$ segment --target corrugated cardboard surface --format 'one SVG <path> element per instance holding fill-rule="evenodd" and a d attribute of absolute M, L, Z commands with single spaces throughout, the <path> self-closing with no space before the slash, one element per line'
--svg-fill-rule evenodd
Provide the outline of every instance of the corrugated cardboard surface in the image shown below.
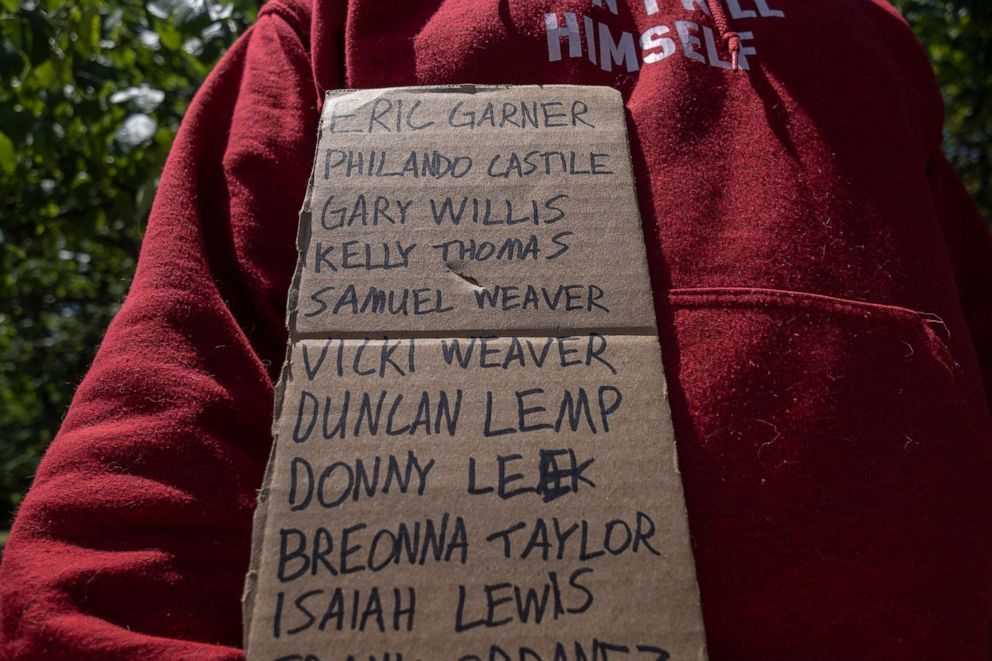
<path fill-rule="evenodd" d="M 274 447 L 260 500 L 245 600 L 246 642 L 249 658 L 536 659 L 617 658 L 705 658 L 705 641 L 620 96 L 609 87 L 460 87 L 328 92 L 310 188 L 301 216 L 298 272 L 289 301 L 290 345 L 277 396 Z"/>

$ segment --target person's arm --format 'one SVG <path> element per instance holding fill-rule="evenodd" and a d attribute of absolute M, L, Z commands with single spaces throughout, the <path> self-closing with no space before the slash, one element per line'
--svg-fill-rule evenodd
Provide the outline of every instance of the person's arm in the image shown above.
<path fill-rule="evenodd" d="M 295 233 L 313 155 L 318 105 L 304 27 L 269 5 L 255 26 L 226 54 L 193 101 L 166 164 L 133 285 L 41 466 L 14 523 L 0 571 L 0 659 L 240 658 L 242 588 L 248 566 L 253 508 L 271 444 L 272 380 L 277 374 L 285 351 L 284 304 L 295 261 Z"/>
<path fill-rule="evenodd" d="M 992 234 L 987 223 L 943 153 L 938 153 L 931 159 L 929 174 L 932 193 L 951 259 L 958 288 L 960 301 L 976 352 L 984 381 L 986 394 L 992 398 Z"/>

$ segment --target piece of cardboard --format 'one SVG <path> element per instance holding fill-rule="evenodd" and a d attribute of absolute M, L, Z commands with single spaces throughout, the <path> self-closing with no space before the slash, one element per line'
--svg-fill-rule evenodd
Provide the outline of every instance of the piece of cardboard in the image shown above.
<path fill-rule="evenodd" d="M 245 638 L 249 659 L 398 660 L 705 659 L 705 640 L 620 95 L 610 88 L 569 86 L 457 87 L 330 91 L 325 101 L 311 183 L 301 216 L 298 269 L 289 298 L 290 345 L 277 393 L 273 449 L 256 513 L 252 563 L 245 590 Z"/>

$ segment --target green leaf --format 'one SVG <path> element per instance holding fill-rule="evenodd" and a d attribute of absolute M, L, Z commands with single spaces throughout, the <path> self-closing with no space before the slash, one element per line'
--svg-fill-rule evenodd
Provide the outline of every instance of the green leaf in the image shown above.
<path fill-rule="evenodd" d="M 39 88 L 50 88 L 56 81 L 56 69 L 52 60 L 47 60 L 39 65 L 32 68 L 27 78 L 31 84 Z"/>
<path fill-rule="evenodd" d="M 0 168 L 6 175 L 12 175 L 16 168 L 16 154 L 13 143 L 7 135 L 0 131 Z"/>

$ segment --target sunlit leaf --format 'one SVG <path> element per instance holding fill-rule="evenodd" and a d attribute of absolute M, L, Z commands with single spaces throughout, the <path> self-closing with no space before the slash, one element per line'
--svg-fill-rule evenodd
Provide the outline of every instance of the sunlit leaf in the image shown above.
<path fill-rule="evenodd" d="M 16 153 L 13 143 L 8 136 L 0 131 L 0 169 L 7 175 L 13 174 L 16 168 Z"/>
<path fill-rule="evenodd" d="M 109 97 L 110 102 L 116 104 L 121 104 L 132 101 L 136 108 L 145 113 L 149 113 L 153 111 L 161 104 L 165 97 L 165 92 L 151 87 L 146 84 L 143 84 L 137 87 L 129 87 L 123 90 L 116 92 Z"/>

